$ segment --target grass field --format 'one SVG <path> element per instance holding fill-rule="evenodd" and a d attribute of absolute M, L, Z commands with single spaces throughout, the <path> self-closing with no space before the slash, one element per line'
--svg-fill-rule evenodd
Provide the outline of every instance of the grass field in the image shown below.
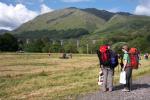
<path fill-rule="evenodd" d="M 24 54 L 10 53 L 1 53 L 0 56 L 0 99 L 5 100 L 14 100 L 18 99 L 27 100 L 61 100 L 76 99 L 79 95 L 84 94 L 89 92 L 93 92 L 99 90 L 99 86 L 97 84 L 99 68 L 99 64 L 98 59 L 96 55 L 77 55 L 79 54 L 73 55 L 73 59 L 59 59 L 60 54 L 54 54 L 50 57 L 46 54 L 22 53 Z M 141 60 L 141 64 L 142 64 L 139 69 L 134 71 L 134 78 L 138 78 L 137 77 L 142 75 L 147 74 L 150 72 L 150 61 L 146 60 Z M 119 77 L 118 68 L 116 68 L 115 76 L 115 84 L 119 83 L 118 82 Z"/>

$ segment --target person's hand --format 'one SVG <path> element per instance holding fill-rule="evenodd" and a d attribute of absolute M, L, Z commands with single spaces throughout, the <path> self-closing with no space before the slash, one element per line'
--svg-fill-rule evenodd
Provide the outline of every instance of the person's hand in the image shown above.
<path fill-rule="evenodd" d="M 125 67 L 123 67 L 122 71 L 125 71 Z"/>

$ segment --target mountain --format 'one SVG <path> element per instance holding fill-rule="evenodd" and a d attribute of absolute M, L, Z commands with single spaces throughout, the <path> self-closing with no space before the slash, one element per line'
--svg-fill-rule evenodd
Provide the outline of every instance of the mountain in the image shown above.
<path fill-rule="evenodd" d="M 107 24 L 106 22 L 105 25 L 99 29 L 94 32 L 97 33 L 101 33 L 101 32 L 105 33 L 105 32 L 112 35 L 115 35 L 110 33 L 112 32 L 117 33 L 121 35 L 122 35 L 124 34 L 123 33 L 127 35 L 132 35 L 132 33 L 140 33 L 144 35 L 144 33 L 150 33 L 146 30 L 149 30 L 150 26 L 150 17 L 144 16 L 140 16 L 132 15 L 128 16 L 120 15 L 117 14 L 115 15 L 108 21 L 107 20 Z M 122 34 L 120 34 L 121 32 Z"/>
<path fill-rule="evenodd" d="M 105 23 L 105 20 L 94 15 L 90 13 L 88 13 L 77 8 L 72 8 L 72 7 L 70 8 L 63 9 L 61 10 L 57 10 L 53 12 L 48 13 L 41 15 L 40 15 L 33 20 L 29 21 L 30 22 L 25 23 L 19 27 L 19 28 L 15 30 L 16 33 L 20 33 L 26 31 L 44 30 L 62 30 L 75 29 L 82 28 L 88 30 L 90 32 L 91 32 L 100 27 Z"/>
<path fill-rule="evenodd" d="M 105 10 L 99 10 L 95 8 L 89 8 L 85 9 L 81 9 L 84 11 L 88 13 L 90 13 L 96 16 L 105 20 L 106 21 L 108 21 L 111 17 L 115 15 L 115 13 L 109 12 Z"/>
<path fill-rule="evenodd" d="M 150 17 L 146 16 L 139 16 L 135 15 L 125 12 L 119 12 L 115 13 L 103 10 L 99 10 L 94 8 L 81 9 L 73 7 L 69 7 L 71 8 L 60 9 L 62 10 L 57 10 L 52 12 L 37 16 L 36 18 L 28 22 L 21 25 L 21 26 L 12 32 L 15 34 L 19 37 L 30 38 L 39 38 L 45 36 L 50 38 L 59 39 L 80 38 L 92 39 L 104 37 L 107 38 L 111 38 L 116 36 L 114 35 L 117 35 L 121 37 L 123 37 L 127 36 L 126 38 L 131 36 L 132 35 L 136 36 L 139 35 L 145 35 L 149 34 L 150 24 Z"/>
<path fill-rule="evenodd" d="M 6 33 L 10 31 L 4 29 L 0 29 L 0 35 Z"/>

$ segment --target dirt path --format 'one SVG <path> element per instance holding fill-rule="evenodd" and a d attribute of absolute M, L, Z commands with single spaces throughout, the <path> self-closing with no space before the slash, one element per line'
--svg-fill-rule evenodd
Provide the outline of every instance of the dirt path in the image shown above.
<path fill-rule="evenodd" d="M 90 94 L 88 94 L 84 96 L 78 98 L 78 100 L 150 100 L 150 75 L 146 75 L 148 76 L 141 77 L 137 80 L 133 82 L 133 90 L 130 92 L 123 92 L 121 91 L 123 87 L 121 86 L 117 86 L 115 87 L 113 92 L 104 92 L 100 91 Z"/>

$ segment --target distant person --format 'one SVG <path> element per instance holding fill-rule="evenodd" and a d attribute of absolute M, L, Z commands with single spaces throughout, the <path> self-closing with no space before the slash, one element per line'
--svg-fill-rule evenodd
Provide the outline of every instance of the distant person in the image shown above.
<path fill-rule="evenodd" d="M 51 54 L 50 51 L 49 51 L 48 55 L 50 58 Z"/>
<path fill-rule="evenodd" d="M 145 52 L 144 57 L 147 61 L 149 57 L 149 55 L 150 54 L 146 53 Z"/>

